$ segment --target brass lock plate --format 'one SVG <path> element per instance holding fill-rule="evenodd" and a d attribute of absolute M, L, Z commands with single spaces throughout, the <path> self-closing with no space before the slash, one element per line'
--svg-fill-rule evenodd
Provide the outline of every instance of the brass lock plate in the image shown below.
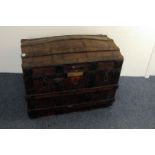
<path fill-rule="evenodd" d="M 81 71 L 71 71 L 67 73 L 67 77 L 78 77 L 83 76 L 83 72 Z"/>

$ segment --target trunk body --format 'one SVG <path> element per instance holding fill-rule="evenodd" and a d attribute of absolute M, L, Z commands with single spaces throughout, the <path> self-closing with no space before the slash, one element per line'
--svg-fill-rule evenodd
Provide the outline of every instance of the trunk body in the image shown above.
<path fill-rule="evenodd" d="M 70 36 L 62 36 L 45 38 L 33 39 L 24 39 L 21 41 L 22 55 L 22 61 L 23 75 L 25 84 L 26 94 L 26 98 L 28 105 L 28 113 L 30 117 L 35 117 L 53 114 L 75 111 L 106 106 L 111 105 L 114 100 L 115 93 L 118 86 L 118 82 L 120 75 L 122 65 L 123 61 L 123 57 L 120 52 L 119 49 L 112 40 L 106 36 L 102 35 L 72 35 Z"/>

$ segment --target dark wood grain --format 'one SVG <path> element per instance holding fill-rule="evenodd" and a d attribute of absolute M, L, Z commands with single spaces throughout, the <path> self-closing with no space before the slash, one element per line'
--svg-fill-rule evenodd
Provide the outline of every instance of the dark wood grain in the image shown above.
<path fill-rule="evenodd" d="M 28 105 L 28 112 L 30 116 L 39 116 L 66 112 L 86 109 L 98 107 L 107 105 L 111 105 L 114 98 L 117 87 L 123 61 L 123 57 L 121 54 L 119 49 L 112 39 L 109 38 L 105 35 L 71 35 L 67 36 L 60 36 L 43 38 L 33 39 L 24 39 L 21 41 L 22 55 L 22 60 L 23 76 L 25 85 L 26 93 L 26 98 Z"/>

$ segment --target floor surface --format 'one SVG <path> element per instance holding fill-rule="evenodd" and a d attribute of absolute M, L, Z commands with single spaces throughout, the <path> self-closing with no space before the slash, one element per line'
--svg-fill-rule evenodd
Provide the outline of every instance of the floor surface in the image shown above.
<path fill-rule="evenodd" d="M 150 79 L 146 79 L 142 77 L 121 77 L 119 84 L 120 86 L 116 94 L 116 100 L 111 107 L 97 109 L 88 111 L 80 112 L 76 112 L 68 114 L 64 114 L 51 116 L 34 119 L 30 119 L 27 115 L 26 108 L 26 103 L 24 99 L 24 87 L 23 83 L 22 74 L 9 74 L 1 73 L 0 76 L 0 128 L 32 128 L 37 129 L 39 128 L 44 129 L 48 128 L 65 129 L 74 129 L 78 128 L 83 129 L 116 129 L 151 128 L 155 128 L 155 77 L 151 77 Z"/>

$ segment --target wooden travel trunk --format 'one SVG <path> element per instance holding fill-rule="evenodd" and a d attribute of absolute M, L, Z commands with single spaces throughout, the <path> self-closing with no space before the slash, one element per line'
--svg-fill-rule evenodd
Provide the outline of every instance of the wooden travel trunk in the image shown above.
<path fill-rule="evenodd" d="M 123 57 L 120 52 L 119 48 L 115 45 L 114 41 L 105 35 L 68 35 L 64 36 L 60 36 L 44 38 L 32 39 L 25 39 L 21 40 L 22 56 L 22 62 L 23 76 L 25 85 L 26 93 L 26 100 L 28 104 L 28 113 L 30 117 L 35 117 L 53 114 L 75 111 L 100 107 L 107 106 L 111 105 L 114 100 L 115 93 L 118 86 L 118 82 L 123 61 Z"/>

